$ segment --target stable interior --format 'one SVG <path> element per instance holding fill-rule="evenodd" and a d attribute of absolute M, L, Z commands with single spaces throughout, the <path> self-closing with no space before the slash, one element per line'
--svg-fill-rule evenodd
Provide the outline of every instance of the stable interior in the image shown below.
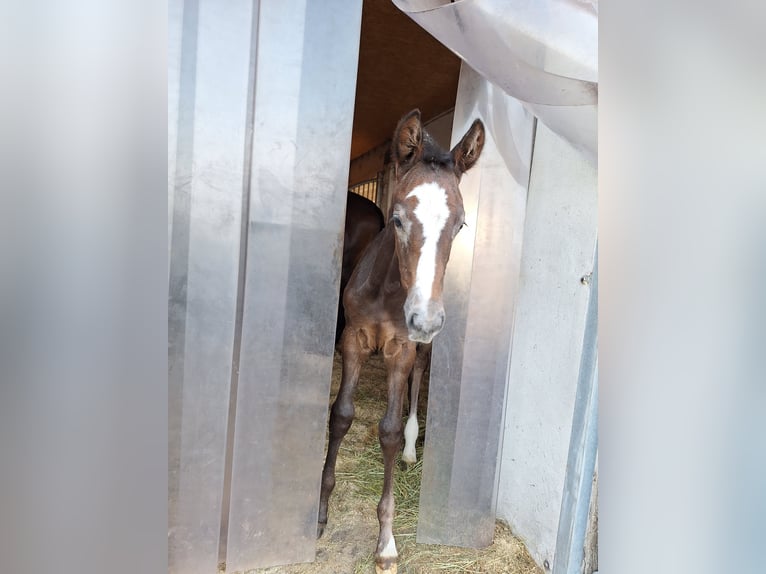
<path fill-rule="evenodd" d="M 365 0 L 363 7 L 349 174 L 349 187 L 376 202 L 387 216 L 388 205 L 385 183 L 385 157 L 394 128 L 401 117 L 415 107 L 420 109 L 423 122 L 431 135 L 444 147 L 449 147 L 452 121 L 460 69 L 460 59 L 394 6 L 392 2 L 377 0 Z"/>

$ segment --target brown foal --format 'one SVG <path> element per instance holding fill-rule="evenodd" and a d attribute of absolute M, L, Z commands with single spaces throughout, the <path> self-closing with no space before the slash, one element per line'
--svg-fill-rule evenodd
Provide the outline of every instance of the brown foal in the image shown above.
<path fill-rule="evenodd" d="M 464 209 L 459 187 L 460 178 L 479 158 L 485 139 L 484 125 L 477 119 L 451 152 L 443 151 L 422 127 L 419 110 L 414 110 L 401 119 L 394 133 L 391 152 L 394 164 L 393 199 L 389 222 L 368 247 L 350 279 L 343 296 L 346 324 L 341 338 L 342 376 L 340 390 L 331 410 L 329 446 L 323 472 L 319 514 L 319 536 L 327 522 L 328 501 L 335 484 L 335 466 L 340 443 L 350 427 L 354 416 L 353 398 L 362 365 L 374 351 L 382 351 L 387 371 L 388 408 L 379 425 L 379 437 L 384 459 L 383 491 L 377 510 L 380 527 L 375 559 L 377 573 L 395 574 L 398 554 L 392 531 L 394 509 L 393 476 L 396 455 L 401 446 L 403 434 L 402 412 L 408 377 L 418 361 L 415 375 L 422 376 L 431 340 L 443 327 L 445 316 L 442 300 L 443 279 L 453 240 L 464 223 Z M 403 459 L 414 463 L 414 441 L 417 436 L 417 420 L 411 416 L 407 426 L 407 445 Z"/>

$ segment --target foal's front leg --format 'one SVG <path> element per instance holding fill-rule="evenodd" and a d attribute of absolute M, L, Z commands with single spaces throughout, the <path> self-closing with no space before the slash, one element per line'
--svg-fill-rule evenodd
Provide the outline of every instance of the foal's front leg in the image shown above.
<path fill-rule="evenodd" d="M 423 376 L 430 360 L 432 344 L 421 343 L 417 345 L 416 356 L 414 367 L 410 376 L 410 387 L 409 416 L 404 430 L 405 444 L 404 450 L 402 456 L 402 460 L 406 463 L 408 468 L 417 461 L 415 445 L 419 432 L 417 413 L 419 391 Z"/>
<path fill-rule="evenodd" d="M 358 335 L 358 331 L 348 327 L 344 329 L 341 341 L 342 363 L 342 376 L 339 391 L 331 410 L 329 426 L 330 430 L 328 449 L 323 471 L 322 478 L 318 523 L 317 537 L 321 536 L 327 523 L 327 516 L 329 497 L 335 485 L 335 467 L 340 444 L 351 426 L 355 412 L 353 398 L 359 378 L 361 367 L 370 354 L 370 349 L 362 347 Z"/>
<path fill-rule="evenodd" d="M 379 437 L 384 459 L 384 482 L 382 494 L 377 511 L 380 527 L 378 542 L 375 554 L 376 570 L 378 574 L 395 574 L 398 555 L 392 530 L 394 510 L 393 485 L 393 475 L 396 456 L 401 446 L 403 432 L 402 415 L 403 402 L 407 386 L 407 379 L 415 360 L 416 343 L 410 341 L 402 342 L 389 341 L 384 347 L 384 357 L 388 373 L 388 401 L 386 413 L 379 425 Z"/>

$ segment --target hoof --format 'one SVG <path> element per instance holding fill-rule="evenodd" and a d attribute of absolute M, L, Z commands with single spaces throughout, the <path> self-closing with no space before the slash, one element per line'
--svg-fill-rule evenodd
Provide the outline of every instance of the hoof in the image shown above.
<path fill-rule="evenodd" d="M 386 570 L 376 563 L 375 568 L 376 574 L 397 574 L 397 563 L 391 563 Z"/>
<path fill-rule="evenodd" d="M 326 523 L 320 523 L 322 522 L 318 523 L 317 532 L 317 539 L 320 539 L 323 534 L 324 530 L 326 526 Z"/>
<path fill-rule="evenodd" d="M 415 454 L 412 454 L 405 452 L 402 455 L 402 461 L 406 463 L 409 466 L 417 462 L 417 458 Z"/>

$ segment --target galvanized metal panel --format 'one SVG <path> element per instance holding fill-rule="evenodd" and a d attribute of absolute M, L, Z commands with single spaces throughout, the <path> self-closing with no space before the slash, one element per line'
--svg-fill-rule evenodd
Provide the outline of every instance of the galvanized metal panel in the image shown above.
<path fill-rule="evenodd" d="M 217 570 L 224 481 L 226 434 L 235 328 L 244 168 L 252 12 L 252 1 L 240 0 L 223 4 L 210 0 L 188 0 L 180 11 L 176 5 L 170 14 L 173 19 L 182 14 L 182 28 L 178 109 L 168 117 L 178 117 L 173 200 L 169 302 L 169 571 L 181 573 L 210 572 Z"/>
<path fill-rule="evenodd" d="M 468 227 L 456 238 L 445 280 L 444 297 L 447 319 L 444 331 L 434 340 L 418 529 L 418 542 L 480 547 L 491 544 L 494 533 L 497 456 L 504 402 L 516 287 L 518 280 L 527 187 L 535 120 L 521 105 L 463 63 L 459 85 L 453 129 L 453 145 L 461 137 L 475 117 L 483 118 L 489 134 L 478 165 L 464 176 L 461 186 Z"/>
<path fill-rule="evenodd" d="M 168 0 L 168 43 L 167 47 L 168 67 L 168 77 L 167 112 L 168 132 L 167 136 L 168 154 L 168 239 L 168 273 L 170 273 L 172 242 L 172 222 L 174 214 L 174 204 L 178 134 L 181 66 L 182 58 L 183 21 L 184 0 Z"/>
<path fill-rule="evenodd" d="M 564 485 L 553 569 L 554 574 L 581 574 L 583 565 L 594 474 L 596 463 L 598 440 L 597 432 L 598 422 L 598 381 L 597 336 L 598 302 L 598 257 L 596 252 L 593 271 L 587 282 L 590 290 L 583 337 L 583 342 L 573 416 L 566 476 Z"/>
<path fill-rule="evenodd" d="M 169 338 L 169 568 L 171 572 L 213 572 L 224 561 L 228 571 L 313 559 L 322 455 L 332 357 L 362 2 L 306 3 L 213 2 L 192 0 L 171 5 L 169 28 L 180 40 L 180 58 L 170 57 L 169 133 L 176 141 L 169 144 L 169 204 L 173 212 L 168 228 L 171 241 Z"/>
<path fill-rule="evenodd" d="M 259 12 L 252 163 L 241 354 L 237 393 L 226 566 L 229 571 L 242 571 L 257 567 L 314 560 L 319 492 L 334 339 L 345 205 L 361 15 L 361 1 L 303 2 L 262 3 Z"/>

